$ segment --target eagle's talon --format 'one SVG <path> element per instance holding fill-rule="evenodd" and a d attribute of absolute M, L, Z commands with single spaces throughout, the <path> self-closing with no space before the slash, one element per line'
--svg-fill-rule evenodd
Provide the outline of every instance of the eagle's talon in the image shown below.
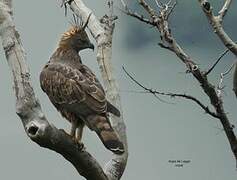
<path fill-rule="evenodd" d="M 74 136 L 72 136 L 70 135 L 73 141 L 76 145 L 79 151 L 83 151 L 81 150 L 85 149 L 84 144 L 78 140 L 79 139 Z"/>

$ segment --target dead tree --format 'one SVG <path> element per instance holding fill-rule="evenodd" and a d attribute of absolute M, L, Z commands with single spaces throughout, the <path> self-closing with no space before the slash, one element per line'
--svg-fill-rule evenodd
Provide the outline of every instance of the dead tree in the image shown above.
<path fill-rule="evenodd" d="M 132 11 L 124 0 L 120 0 L 123 6 L 123 10 L 127 15 L 132 17 L 150 26 L 154 26 L 160 35 L 161 42 L 159 43 L 160 47 L 170 51 L 174 53 L 185 66 L 187 69 L 187 73 L 190 73 L 199 83 L 203 91 L 209 99 L 210 103 L 214 110 L 211 110 L 208 106 L 204 104 L 197 98 L 191 95 L 183 94 L 161 92 L 148 88 L 135 79 L 129 72 L 124 69 L 126 74 L 138 85 L 146 91 L 156 96 L 156 97 L 160 95 L 173 97 L 177 97 L 187 99 L 192 101 L 202 108 L 206 113 L 220 121 L 223 127 L 225 133 L 229 142 L 230 146 L 237 164 L 237 141 L 236 136 L 233 130 L 235 126 L 231 123 L 226 113 L 223 105 L 222 90 L 222 84 L 224 76 L 230 72 L 230 70 L 224 73 L 221 73 L 220 81 L 217 87 L 211 82 L 209 81 L 208 76 L 212 71 L 225 54 L 230 51 L 237 57 L 237 45 L 228 35 L 224 30 L 223 26 L 222 26 L 224 18 L 228 10 L 231 5 L 232 0 L 225 0 L 224 5 L 218 13 L 218 15 L 214 15 L 212 5 L 206 0 L 198 0 L 203 11 L 206 15 L 214 31 L 220 39 L 227 49 L 209 69 L 208 71 L 204 71 L 197 65 L 196 60 L 186 53 L 180 44 L 176 40 L 172 33 L 172 30 L 169 26 L 169 18 L 172 13 L 177 5 L 177 1 L 170 0 L 166 3 L 162 3 L 160 0 L 155 0 L 157 7 L 153 7 L 145 0 L 137 0 L 138 3 L 143 10 L 148 14 L 147 16 L 137 12 Z M 234 76 L 234 88 L 235 94 L 237 87 L 237 71 L 235 71 Z M 230 69 L 235 65 L 233 64 Z M 158 11 L 156 10 L 158 7 Z"/>
<path fill-rule="evenodd" d="M 12 72 L 16 102 L 16 112 L 21 119 L 26 133 L 30 139 L 42 147 L 50 149 L 60 154 L 71 163 L 77 170 L 79 174 L 90 180 L 115 180 L 120 179 L 125 169 L 128 155 L 127 149 L 126 128 L 122 116 L 118 118 L 112 115 L 111 120 L 113 128 L 116 129 L 125 146 L 126 152 L 122 155 L 113 155 L 110 161 L 105 165 L 104 170 L 101 166 L 87 151 L 81 150 L 75 142 L 66 134 L 64 130 L 58 129 L 53 125 L 49 123 L 41 109 L 40 102 L 36 97 L 31 83 L 29 67 L 26 62 L 26 57 L 20 38 L 20 36 L 15 27 L 13 20 L 12 0 L 0 0 L 0 35 L 8 64 Z M 98 49 L 97 56 L 97 60 L 101 71 L 104 84 L 106 90 L 107 98 L 121 110 L 120 96 L 117 83 L 112 72 L 112 65 L 111 61 L 112 57 L 112 38 L 115 25 L 116 16 L 113 13 L 113 0 L 108 0 L 108 7 L 109 11 L 108 15 L 103 16 L 99 21 L 89 8 L 86 7 L 82 0 L 65 1 L 65 5 L 69 5 L 73 12 L 79 16 L 85 22 L 86 18 L 91 14 L 90 20 L 88 26 L 89 29 L 96 41 Z"/>

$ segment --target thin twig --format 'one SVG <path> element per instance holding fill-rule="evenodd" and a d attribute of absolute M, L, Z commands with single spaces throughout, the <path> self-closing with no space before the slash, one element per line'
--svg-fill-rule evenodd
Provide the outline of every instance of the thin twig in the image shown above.
<path fill-rule="evenodd" d="M 216 118 L 220 118 L 219 117 L 216 113 L 211 111 L 208 106 L 206 106 L 202 103 L 196 98 L 190 95 L 184 94 L 170 93 L 160 92 L 156 90 L 154 90 L 143 85 L 138 81 L 126 70 L 124 66 L 123 65 L 123 70 L 129 78 L 139 86 L 145 90 L 146 91 L 154 95 L 170 96 L 171 98 L 175 97 L 179 97 L 191 100 L 195 102 L 197 104 L 208 114 Z"/>
<path fill-rule="evenodd" d="M 154 26 L 155 24 L 153 21 L 146 18 L 142 15 L 140 15 L 136 12 L 133 12 L 128 8 L 124 10 L 122 9 L 120 9 L 122 12 L 128 15 L 137 19 L 142 22 L 143 22 L 147 24 L 151 24 L 150 25 Z"/>
<path fill-rule="evenodd" d="M 127 4 L 123 1 L 125 0 L 120 0 L 120 1 L 126 10 L 127 6 Z"/>
<path fill-rule="evenodd" d="M 141 91 L 131 90 L 120 90 L 121 93 L 129 93 L 142 94 L 147 94 L 150 92 L 145 91 Z"/>
<path fill-rule="evenodd" d="M 213 6 L 212 8 L 211 3 L 205 0 L 198 0 L 203 11 L 208 19 L 211 26 L 212 26 L 213 30 L 217 35 L 223 43 L 231 52 L 237 56 L 237 45 L 229 36 L 225 31 L 222 24 L 223 18 L 226 14 L 228 10 L 230 7 L 232 0 L 225 0 L 225 2 L 222 8 L 219 13 L 219 15 L 214 15 Z"/>
<path fill-rule="evenodd" d="M 178 3 L 178 2 L 179 1 L 175 0 L 174 4 L 170 7 L 170 11 L 168 12 L 167 19 L 169 18 L 169 17 L 173 12 Z"/>
<path fill-rule="evenodd" d="M 212 72 L 212 71 L 215 67 L 220 61 L 230 50 L 228 49 L 224 51 L 217 60 L 205 74 L 206 76 Z"/>
<path fill-rule="evenodd" d="M 224 86 L 222 85 L 224 80 L 224 77 L 229 74 L 235 65 L 236 63 L 236 61 L 234 61 L 230 67 L 230 68 L 225 71 L 225 72 L 220 74 L 220 80 L 218 84 L 217 91 L 218 97 L 221 97 L 222 90 L 224 89 Z"/>
<path fill-rule="evenodd" d="M 215 112 L 223 126 L 224 129 L 233 153 L 237 163 L 237 139 L 230 122 L 224 109 L 223 103 L 222 99 L 218 96 L 215 86 L 211 83 L 209 81 L 206 75 L 199 68 L 193 59 L 186 53 L 173 36 L 169 27 L 169 24 L 167 16 L 169 9 L 165 8 L 160 9 L 158 13 L 148 4 L 147 4 L 145 0 L 138 0 L 139 3 L 148 14 L 152 20 L 155 24 L 154 27 L 159 31 L 162 43 L 166 47 L 170 48 L 165 48 L 175 53 L 178 58 L 186 65 L 187 69 L 195 78 L 200 84 L 204 92 L 207 96 L 209 98 L 210 102 L 215 110 Z M 205 0 L 198 0 L 202 8 L 209 20 L 214 30 L 219 37 L 227 48 L 237 56 L 237 44 L 233 42 L 223 29 L 221 23 L 216 16 L 213 15 L 211 4 Z"/>
<path fill-rule="evenodd" d="M 127 5 L 124 1 L 125 0 L 120 0 L 120 1 L 122 4 L 124 8 L 124 10 L 119 8 L 122 12 L 128 15 L 137 19 L 142 22 L 146 23 L 147 24 L 151 24 L 149 25 L 155 26 L 155 23 L 153 21 L 146 18 L 142 15 L 141 15 L 136 12 L 131 12 L 133 11 L 129 9 Z"/>
<path fill-rule="evenodd" d="M 157 7 L 161 9 L 162 7 L 163 9 L 163 3 L 158 0 L 155 0 Z"/>
<path fill-rule="evenodd" d="M 222 8 L 219 12 L 218 14 L 220 15 L 218 17 L 222 23 L 223 19 L 227 13 L 228 9 L 229 9 L 232 2 L 232 0 L 225 0 L 225 2 Z"/>
<path fill-rule="evenodd" d="M 151 89 L 147 88 L 136 80 L 128 73 L 124 67 L 125 66 L 122 67 L 124 71 L 130 78 L 131 79 L 137 84 L 145 90 L 152 94 L 153 96 L 159 100 L 164 103 L 170 104 L 174 104 L 169 102 L 168 102 L 164 100 L 157 96 L 159 94 L 154 92 L 157 92 Z"/>

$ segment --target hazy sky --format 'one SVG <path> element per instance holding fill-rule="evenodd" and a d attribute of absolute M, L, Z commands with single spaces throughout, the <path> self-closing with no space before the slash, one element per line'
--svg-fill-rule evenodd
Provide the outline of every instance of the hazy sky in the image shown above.
<path fill-rule="evenodd" d="M 235 180 L 237 176 L 234 159 L 225 135 L 221 129 L 221 125 L 218 121 L 205 114 L 201 109 L 191 102 L 184 100 L 162 98 L 174 104 L 167 104 L 159 101 L 149 94 L 131 92 L 142 90 L 126 77 L 121 67 L 124 65 L 137 79 L 148 87 L 156 88 L 161 91 L 192 94 L 208 105 L 209 101 L 201 90 L 200 86 L 191 75 L 185 73 L 185 67 L 174 55 L 158 46 L 159 36 L 155 29 L 141 23 L 125 15 L 117 8 L 121 5 L 116 1 L 116 13 L 119 17 L 114 35 L 113 54 L 116 76 L 120 85 L 124 116 L 127 127 L 129 150 L 129 156 L 128 165 L 123 180 L 204 180 Z M 0 139 L 0 179 L 11 180 L 15 179 L 36 180 L 48 179 L 59 180 L 75 180 L 82 179 L 70 163 L 59 155 L 49 150 L 40 148 L 27 137 L 24 131 L 20 120 L 15 113 L 15 98 L 12 89 L 12 81 L 4 54 L 0 45 L 0 110 L 1 116 Z M 14 0 L 14 13 L 16 25 L 21 37 L 27 56 L 34 88 L 48 119 L 59 128 L 69 130 L 70 126 L 59 114 L 51 104 L 45 94 L 41 91 L 39 83 L 39 73 L 55 49 L 60 36 L 69 26 L 70 17 L 64 17 L 63 9 L 60 9 L 58 0 L 49 1 L 45 0 L 24 2 Z M 180 0 L 177 8 L 171 18 L 171 29 L 177 40 L 183 47 L 197 62 L 205 70 L 217 59 L 219 55 L 225 48 L 211 30 L 205 17 L 199 6 L 198 1 Z M 86 130 L 83 139 L 88 151 L 92 153 L 102 164 L 109 159 L 110 152 L 105 149 L 98 138 L 93 132 Z M 232 79 L 231 74 L 224 79 L 225 90 L 223 95 L 226 111 L 232 123 L 237 127 L 237 101 L 232 91 Z M 233 1 L 230 11 L 225 20 L 225 28 L 233 40 L 237 39 L 237 27 L 236 23 L 237 13 L 237 2 Z M 212 82 L 217 85 L 220 73 L 226 71 L 235 59 L 233 55 L 228 55 L 221 62 L 210 76 Z M 96 60 L 96 52 L 87 50 L 81 53 L 83 62 L 100 76 Z M 96 15 L 101 16 L 105 13 L 106 0 L 100 1 L 84 0 L 86 4 L 95 11 Z M 191 160 L 182 168 L 176 167 L 168 160 Z M 142 12 L 135 2 L 130 0 L 130 8 Z M 220 3 L 215 3 L 215 7 L 219 7 Z M 213 4 L 218 0 L 212 0 Z"/>

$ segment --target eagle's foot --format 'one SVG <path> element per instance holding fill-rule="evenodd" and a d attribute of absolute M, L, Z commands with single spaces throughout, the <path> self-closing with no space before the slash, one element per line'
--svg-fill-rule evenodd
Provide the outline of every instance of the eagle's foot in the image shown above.
<path fill-rule="evenodd" d="M 77 147 L 78 150 L 81 151 L 85 150 L 85 148 L 84 144 L 80 141 L 79 141 L 77 137 L 73 136 L 70 135 L 72 139 Z"/>

